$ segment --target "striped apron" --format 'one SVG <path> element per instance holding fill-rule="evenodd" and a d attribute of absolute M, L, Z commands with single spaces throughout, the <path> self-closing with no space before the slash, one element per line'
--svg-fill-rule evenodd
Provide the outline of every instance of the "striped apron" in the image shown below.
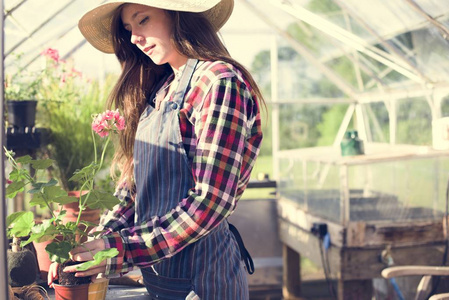
<path fill-rule="evenodd" d="M 137 191 L 136 204 L 136 225 L 151 219 L 154 216 L 162 216 L 177 206 L 180 201 L 188 195 L 188 191 L 195 185 L 189 160 L 184 148 L 179 125 L 179 111 L 183 104 L 185 94 L 198 60 L 189 59 L 184 70 L 176 91 L 171 101 L 162 101 L 158 110 L 148 104 L 141 117 L 136 134 L 134 153 L 134 172 Z M 238 243 L 229 228 L 228 221 L 223 221 L 206 236 L 188 246 L 171 258 L 165 259 L 151 267 L 141 269 L 145 285 L 150 295 L 150 299 L 174 299 L 232 300 L 249 299 L 248 288 L 245 270 L 242 266 Z"/>

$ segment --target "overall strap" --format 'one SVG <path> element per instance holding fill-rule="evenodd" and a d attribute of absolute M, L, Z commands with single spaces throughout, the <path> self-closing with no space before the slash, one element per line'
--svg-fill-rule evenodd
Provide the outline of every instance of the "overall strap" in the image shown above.
<path fill-rule="evenodd" d="M 230 231 L 232 232 L 238 244 L 240 252 L 241 258 L 241 259 L 244 263 L 247 271 L 250 275 L 254 273 L 254 266 L 252 258 L 244 245 L 243 239 L 241 237 L 236 227 L 230 223 L 228 221 Z"/>
<path fill-rule="evenodd" d="M 183 71 L 178 85 L 172 101 L 178 104 L 178 107 L 180 107 L 182 102 L 183 102 L 186 91 L 191 79 L 198 61 L 197 59 L 188 59 L 186 63 L 185 67 Z"/>

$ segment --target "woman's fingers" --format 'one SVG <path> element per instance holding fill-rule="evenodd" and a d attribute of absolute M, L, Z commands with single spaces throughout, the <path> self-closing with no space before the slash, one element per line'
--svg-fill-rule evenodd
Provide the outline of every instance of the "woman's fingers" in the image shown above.
<path fill-rule="evenodd" d="M 95 240 L 84 243 L 81 245 L 75 248 L 70 251 L 71 259 L 75 261 L 87 261 L 92 260 L 94 255 L 98 252 L 105 249 L 104 241 L 101 239 L 97 239 L 99 240 Z"/>
<path fill-rule="evenodd" d="M 74 261 L 81 262 L 93 260 L 93 255 L 99 251 L 91 250 L 91 252 L 80 252 L 71 255 L 71 259 Z"/>
<path fill-rule="evenodd" d="M 48 281 L 48 286 L 52 288 L 53 288 L 53 281 L 57 279 L 58 279 L 57 269 L 58 269 L 59 264 L 57 263 L 52 263 L 49 268 L 47 279 Z"/>
<path fill-rule="evenodd" d="M 91 276 L 95 275 L 96 277 L 99 273 L 103 273 L 106 271 L 106 267 L 105 264 L 101 263 L 104 265 L 101 265 L 95 266 L 85 271 L 77 271 L 76 269 L 76 265 L 64 268 L 63 272 L 75 272 L 75 276 L 78 277 L 84 277 Z"/>

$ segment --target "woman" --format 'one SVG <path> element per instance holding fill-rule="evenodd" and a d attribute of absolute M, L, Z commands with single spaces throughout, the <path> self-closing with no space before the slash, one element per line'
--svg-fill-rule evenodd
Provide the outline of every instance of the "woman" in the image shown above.
<path fill-rule="evenodd" d="M 88 242 L 70 252 L 75 261 L 91 260 L 93 254 L 101 250 L 114 247 L 120 251 L 118 256 L 84 272 L 78 272 L 77 276 L 94 276 L 100 273 L 110 274 L 125 273 L 136 267 L 141 268 L 145 286 L 152 297 L 160 299 L 248 299 L 248 288 L 238 243 L 226 219 L 232 214 L 249 180 L 251 171 L 259 151 L 262 136 L 259 111 L 260 91 L 248 71 L 229 56 L 217 33 L 232 13 L 233 0 L 212 0 L 208 1 L 188 0 L 143 0 L 103 4 L 87 13 L 79 22 L 79 28 L 87 40 L 99 50 L 108 53 L 115 53 L 122 67 L 122 73 L 110 97 L 109 107 L 119 108 L 125 116 L 127 124 L 121 136 L 114 160 L 120 171 L 119 186 L 116 193 L 122 203 L 102 218 L 100 229 L 105 230 L 101 238 Z M 77 272 L 74 265 L 65 268 L 64 272 Z M 56 275 L 50 271 L 49 285 Z"/>

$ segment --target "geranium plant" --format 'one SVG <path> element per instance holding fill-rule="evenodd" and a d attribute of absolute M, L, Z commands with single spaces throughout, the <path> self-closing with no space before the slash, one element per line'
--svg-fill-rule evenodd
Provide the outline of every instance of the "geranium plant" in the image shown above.
<path fill-rule="evenodd" d="M 23 53 L 16 54 L 13 68 L 14 73 L 10 72 L 5 74 L 5 83 L 4 85 L 5 99 L 17 101 L 28 100 L 56 100 L 65 99 L 69 96 L 73 97 L 79 95 L 79 86 L 75 83 L 81 79 L 81 73 L 76 70 L 66 61 L 61 59 L 58 50 L 51 48 L 47 48 L 39 54 L 46 60 L 43 69 L 30 70 L 25 69 L 19 65 L 22 61 Z"/>
<path fill-rule="evenodd" d="M 58 181 L 53 178 L 49 180 L 42 180 L 42 173 L 55 162 L 51 159 L 33 159 L 29 156 L 15 158 L 12 152 L 6 150 L 6 155 L 12 165 L 12 170 L 9 175 L 8 184 L 6 191 L 6 197 L 13 198 L 18 193 L 27 189 L 31 196 L 30 206 L 46 207 L 50 210 L 51 218 L 46 220 L 39 224 L 34 221 L 34 214 L 30 211 L 22 211 L 13 213 L 7 217 L 8 236 L 24 238 L 20 245 L 24 246 L 34 241 L 39 242 L 54 240 L 45 248 L 52 262 L 63 263 L 69 259 L 69 251 L 80 244 L 79 236 L 87 236 L 89 226 L 96 225 L 81 220 L 82 212 L 87 208 L 111 209 L 120 202 L 116 197 L 95 187 L 94 182 L 96 176 L 104 162 L 104 155 L 112 135 L 110 134 L 124 129 L 125 123 L 124 119 L 117 111 L 108 111 L 94 116 L 92 124 L 92 136 L 94 143 L 94 152 L 97 153 L 97 146 L 95 134 L 107 138 L 99 159 L 96 154 L 92 163 L 79 170 L 75 171 L 70 180 L 75 180 L 82 183 L 80 191 L 83 191 L 82 196 L 78 198 L 68 196 L 66 191 L 58 185 Z M 65 210 L 55 210 L 54 206 L 58 207 L 77 200 L 80 210 L 77 221 L 63 224 L 62 220 L 65 214 Z M 119 252 L 115 249 L 109 249 L 98 253 L 94 257 L 94 261 L 84 263 L 79 266 L 80 270 L 99 263 L 106 258 L 116 256 Z M 35 169 L 33 177 L 29 168 Z"/>

